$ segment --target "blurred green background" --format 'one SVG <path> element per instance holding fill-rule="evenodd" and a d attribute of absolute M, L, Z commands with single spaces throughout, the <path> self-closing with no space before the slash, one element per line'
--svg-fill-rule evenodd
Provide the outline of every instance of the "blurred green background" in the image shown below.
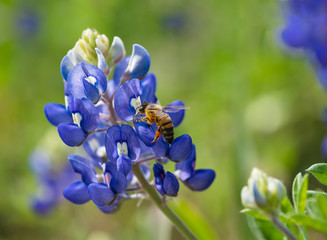
<path fill-rule="evenodd" d="M 158 82 L 157 95 L 163 106 L 177 99 L 183 100 L 190 108 L 183 123 L 176 131 L 177 135 L 190 133 L 197 148 L 197 168 L 213 168 L 218 175 L 212 186 L 204 192 L 193 193 L 183 186 L 178 197 L 171 201 L 172 206 L 201 239 L 253 239 L 245 216 L 241 214 L 240 192 L 254 166 L 283 181 L 289 189 L 297 172 L 303 171 L 314 163 L 323 161 L 320 148 L 326 130 L 321 118 L 326 101 L 325 94 L 316 81 L 314 72 L 307 61 L 299 55 L 288 52 L 278 42 L 278 30 L 283 23 L 279 2 L 255 0 L 207 1 L 142 0 L 138 1 L 118 0 L 67 1 L 57 0 L 23 0 L 19 1 L 1 0 L 0 5 L 0 183 L 0 239 L 88 239 L 92 240 L 123 239 L 183 239 L 151 202 L 145 201 L 138 207 L 138 201 L 129 201 L 114 215 L 104 215 L 91 203 L 80 206 L 64 201 L 49 215 L 44 217 L 36 216 L 29 208 L 28 199 L 36 190 L 36 181 L 28 166 L 28 156 L 49 128 L 55 130 L 44 117 L 43 106 L 48 102 L 63 102 L 63 86 L 59 66 L 62 58 L 79 38 L 83 30 L 89 27 L 107 35 L 111 41 L 114 36 L 119 36 L 124 42 L 127 54 L 131 53 L 133 43 L 139 43 L 149 51 L 152 61 L 150 71 L 156 74 Z M 311 189 L 319 186 L 314 179 L 310 178 Z"/>

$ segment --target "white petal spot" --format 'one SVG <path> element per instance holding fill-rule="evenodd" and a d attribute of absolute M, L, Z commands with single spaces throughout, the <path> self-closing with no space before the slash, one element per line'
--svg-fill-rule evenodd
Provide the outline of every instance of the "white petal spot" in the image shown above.
<path fill-rule="evenodd" d="M 117 150 L 118 156 L 121 156 L 122 152 L 122 144 L 119 142 L 117 142 Z"/>
<path fill-rule="evenodd" d="M 96 85 L 94 84 L 98 81 L 97 80 L 96 78 L 92 76 L 89 76 L 85 78 L 85 80 L 94 85 Z"/>
<path fill-rule="evenodd" d="M 135 110 L 141 106 L 141 100 L 139 95 L 137 98 L 132 98 L 130 102 L 130 105 L 134 107 Z"/>
<path fill-rule="evenodd" d="M 80 123 L 82 119 L 82 118 L 81 114 L 77 112 L 78 113 L 73 113 L 72 115 L 74 123 L 78 125 L 78 127 L 80 127 Z"/>
<path fill-rule="evenodd" d="M 128 151 L 127 144 L 128 143 L 124 142 L 122 144 L 122 153 L 126 156 L 128 156 Z"/>
<path fill-rule="evenodd" d="M 117 151 L 119 156 L 121 156 L 121 154 L 125 154 L 123 155 L 128 156 L 128 151 L 127 144 L 128 143 L 124 142 L 123 143 L 117 142 Z"/>

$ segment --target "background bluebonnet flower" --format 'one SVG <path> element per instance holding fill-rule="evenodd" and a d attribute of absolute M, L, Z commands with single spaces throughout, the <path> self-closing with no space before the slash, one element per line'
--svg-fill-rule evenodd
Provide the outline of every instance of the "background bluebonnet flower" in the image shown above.
<path fill-rule="evenodd" d="M 38 186 L 37 193 L 31 197 L 30 202 L 32 208 L 36 213 L 41 214 L 47 214 L 55 208 L 62 199 L 62 192 L 64 188 L 69 182 L 74 181 L 76 177 L 70 166 L 65 161 L 63 164 L 55 163 L 51 157 L 48 152 L 47 152 L 38 148 L 31 153 L 29 161 L 31 169 L 37 178 Z"/>
<path fill-rule="evenodd" d="M 289 0 L 282 5 L 285 7 L 286 23 L 285 27 L 281 30 L 281 38 L 286 45 L 292 48 L 304 50 L 309 56 L 315 66 L 321 85 L 325 88 L 327 88 L 327 77 L 326 73 L 327 63 L 327 32 L 326 30 L 327 22 L 326 18 L 327 14 L 327 2 L 324 0 L 309 0 L 305 1 L 299 0 Z"/>

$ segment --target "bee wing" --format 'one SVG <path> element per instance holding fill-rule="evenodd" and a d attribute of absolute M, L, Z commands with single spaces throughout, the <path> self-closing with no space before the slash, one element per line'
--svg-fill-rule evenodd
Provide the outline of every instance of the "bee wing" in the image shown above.
<path fill-rule="evenodd" d="M 188 106 L 180 105 L 175 105 L 169 106 L 170 105 L 162 107 L 163 111 L 169 113 L 174 113 L 184 109 L 189 109 L 189 107 Z"/>

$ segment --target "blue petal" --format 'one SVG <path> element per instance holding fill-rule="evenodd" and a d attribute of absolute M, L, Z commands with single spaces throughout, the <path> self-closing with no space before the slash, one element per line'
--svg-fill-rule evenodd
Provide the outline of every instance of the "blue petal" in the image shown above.
<path fill-rule="evenodd" d="M 117 160 L 117 167 L 118 171 L 122 173 L 126 176 L 129 175 L 127 174 L 131 171 L 132 165 L 131 160 L 128 156 L 127 158 L 123 153 Z"/>
<path fill-rule="evenodd" d="M 156 141 L 154 146 L 151 147 L 151 151 L 153 154 L 154 155 L 158 157 L 166 157 L 168 155 L 169 147 L 169 142 L 168 144 L 165 140 L 164 141 L 162 136 L 160 136 L 160 138 Z"/>
<path fill-rule="evenodd" d="M 115 199 L 115 195 L 109 187 L 103 183 L 93 183 L 88 186 L 88 191 L 91 198 L 94 203 L 99 206 L 104 206 L 112 204 L 114 199 Z"/>
<path fill-rule="evenodd" d="M 136 161 L 139 159 L 141 151 L 139 143 L 139 141 L 134 130 L 131 126 L 124 124 L 122 125 L 121 126 L 121 142 L 125 142 L 127 143 L 128 153 L 128 157 L 129 157 L 131 161 Z"/>
<path fill-rule="evenodd" d="M 67 79 L 69 72 L 73 69 L 74 65 L 70 60 L 67 53 L 67 56 L 66 54 L 62 60 L 60 67 L 60 69 L 62 76 L 66 82 L 67 80 Z"/>
<path fill-rule="evenodd" d="M 141 151 L 141 155 L 148 155 L 152 153 L 151 150 L 151 148 L 147 146 L 142 142 L 144 141 L 139 141 L 139 143 Z M 327 121 L 326 122 L 327 124 Z"/>
<path fill-rule="evenodd" d="M 62 123 L 58 125 L 58 131 L 59 135 L 63 142 L 69 146 L 74 147 L 72 146 L 77 146 L 81 145 L 87 136 L 87 134 L 80 128 L 75 124 L 71 123 Z"/>
<path fill-rule="evenodd" d="M 288 18 L 288 22 L 286 28 L 282 31 L 281 36 L 283 40 L 288 46 L 297 48 L 298 47 L 304 47 L 308 44 L 309 38 L 309 33 L 306 25 L 303 21 L 303 20 L 293 15 Z"/>
<path fill-rule="evenodd" d="M 88 78 L 88 76 L 92 76 L 94 77 L 98 80 L 97 84 L 97 88 L 98 88 L 100 94 L 103 94 L 107 89 L 107 80 L 105 75 L 102 70 L 95 66 L 87 63 L 82 63 L 82 68 Z"/>
<path fill-rule="evenodd" d="M 116 164 L 110 162 L 106 162 L 106 164 L 104 174 L 109 173 L 111 174 L 110 187 L 113 192 L 117 194 L 120 193 L 121 193 L 126 190 L 127 185 L 127 181 L 126 177 L 122 173 L 117 170 L 117 168 Z"/>
<path fill-rule="evenodd" d="M 130 60 L 130 56 L 126 56 L 128 57 L 124 57 L 117 65 L 114 71 L 113 77 L 114 85 L 117 87 L 120 83 L 120 79 L 125 71 L 127 67 Z"/>
<path fill-rule="evenodd" d="M 116 112 L 120 119 L 121 119 L 127 122 L 132 121 L 136 111 L 134 107 L 130 104 L 132 99 L 137 99 L 140 95 L 141 92 L 139 80 L 137 79 L 133 79 L 131 80 L 126 82 L 121 86 L 120 86 L 115 95 L 114 100 L 114 105 Z"/>
<path fill-rule="evenodd" d="M 185 181 L 184 182 L 187 187 L 194 191 L 202 191 L 207 189 L 211 185 L 215 178 L 215 171 L 211 169 L 200 169 L 195 171 L 194 175 Z"/>
<path fill-rule="evenodd" d="M 192 140 L 190 136 L 186 134 L 183 135 L 175 139 L 172 144 L 169 150 L 169 156 L 170 160 L 175 161 L 173 162 L 178 162 L 186 160 L 191 154 L 192 152 Z"/>
<path fill-rule="evenodd" d="M 327 50 L 326 43 L 324 42 L 317 41 L 314 45 L 313 50 L 320 65 L 324 67 L 327 67 Z"/>
<path fill-rule="evenodd" d="M 179 171 L 179 178 L 183 181 L 187 180 L 189 178 L 194 174 L 195 170 L 196 156 L 196 151 L 194 143 L 192 146 L 192 152 L 188 159 L 182 162 L 176 163 L 175 168 L 176 171 Z"/>
<path fill-rule="evenodd" d="M 112 205 L 108 206 L 97 206 L 102 212 L 107 214 L 115 212 L 118 209 L 120 201 L 121 198 L 118 196 Z"/>
<path fill-rule="evenodd" d="M 135 125 L 135 127 L 137 135 L 139 138 L 146 146 L 150 147 L 155 145 L 156 143 L 154 142 L 153 144 L 152 142 L 155 136 L 155 129 L 154 131 L 155 123 L 153 125 L 154 127 L 150 127 L 147 123 L 143 122 L 136 122 Z"/>
<path fill-rule="evenodd" d="M 170 173 L 172 172 L 167 171 L 166 174 L 166 176 L 163 183 L 163 188 L 166 194 L 170 196 L 177 196 L 179 189 L 179 183 L 177 179 L 174 174 Z"/>
<path fill-rule="evenodd" d="M 155 186 L 159 193 L 163 196 L 165 195 L 164 187 L 163 187 L 165 176 L 165 172 L 162 165 L 158 163 L 155 163 L 153 167 L 154 178 L 155 182 Z"/>
<path fill-rule="evenodd" d="M 99 91 L 96 86 L 84 79 L 83 78 L 84 91 L 87 99 L 89 99 L 92 103 L 96 103 L 98 102 L 100 98 Z"/>
<path fill-rule="evenodd" d="M 118 125 L 113 125 L 107 130 L 105 140 L 105 145 L 107 154 L 110 161 L 115 161 L 118 159 L 117 144 L 120 140 L 120 135 L 121 137 L 120 130 L 120 126 Z"/>
<path fill-rule="evenodd" d="M 109 80 L 107 86 L 107 92 L 110 98 L 111 96 L 112 98 L 112 95 L 117 87 L 119 86 L 117 84 L 116 86 L 113 80 Z"/>
<path fill-rule="evenodd" d="M 87 185 L 86 185 L 82 182 L 76 182 L 66 187 L 63 191 L 63 196 L 68 200 L 75 204 L 83 204 L 89 201 L 90 199 L 90 195 L 89 197 L 88 190 Z"/>
<path fill-rule="evenodd" d="M 140 78 L 144 77 L 147 73 L 150 67 L 151 59 L 149 54 L 145 48 L 137 44 L 133 44 L 133 50 L 130 61 L 126 71 L 128 71 L 131 78 Z"/>
<path fill-rule="evenodd" d="M 70 162 L 75 172 L 81 174 L 83 182 L 87 185 L 92 184 L 90 183 L 98 182 L 98 180 L 96 176 L 96 172 L 94 168 L 89 160 L 83 157 L 76 155 L 68 155 L 68 159 Z"/>
<path fill-rule="evenodd" d="M 85 94 L 84 79 L 90 76 L 94 77 L 97 80 L 95 84 L 99 92 L 99 94 L 103 94 L 107 89 L 107 82 L 106 78 L 104 74 L 100 69 L 93 65 L 86 63 L 78 63 L 70 72 L 68 75 L 67 82 L 67 87 L 69 92 L 76 98 L 83 98 L 88 96 Z"/>
<path fill-rule="evenodd" d="M 75 99 L 74 102 L 74 108 L 72 108 L 72 112 L 74 113 L 78 112 L 81 115 L 82 119 L 80 123 L 81 128 L 86 132 L 90 132 L 96 129 L 100 121 L 99 111 L 92 103 L 92 102 L 85 98 L 81 99 Z"/>
<path fill-rule="evenodd" d="M 174 127 L 175 127 L 179 126 L 183 120 L 185 115 L 185 110 L 183 109 L 181 110 L 173 113 L 171 112 L 168 113 L 171 118 Z M 185 105 L 182 101 L 178 100 L 177 100 L 169 104 L 167 105 L 169 106 L 185 106 Z"/>
<path fill-rule="evenodd" d="M 45 115 L 47 119 L 52 125 L 56 126 L 60 124 L 61 123 L 67 122 L 71 122 L 73 121 L 71 113 L 68 111 L 66 109 L 65 105 L 56 103 L 49 103 L 45 105 L 44 110 Z"/>
<path fill-rule="evenodd" d="M 327 89 L 327 68 L 321 68 L 323 69 L 319 69 L 317 72 L 318 78 L 321 85 L 324 89 Z"/>
<path fill-rule="evenodd" d="M 153 73 L 149 73 L 144 79 L 140 81 L 141 88 L 142 92 L 141 99 L 142 104 L 144 102 L 155 103 L 157 102 L 157 98 L 155 94 L 156 90 L 156 78 L 154 74 Z"/>

